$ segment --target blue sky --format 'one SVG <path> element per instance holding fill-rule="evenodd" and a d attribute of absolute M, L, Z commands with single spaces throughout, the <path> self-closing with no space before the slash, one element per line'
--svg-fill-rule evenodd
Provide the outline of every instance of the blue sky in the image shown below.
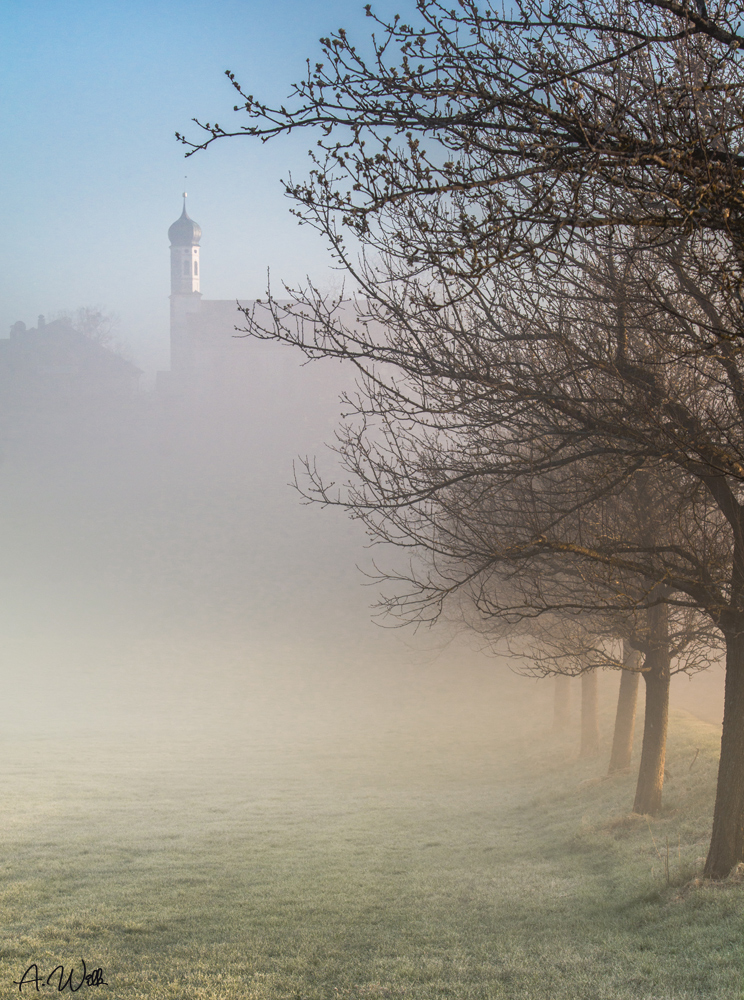
<path fill-rule="evenodd" d="M 33 326 L 39 313 L 49 316 L 84 305 L 99 305 L 118 315 L 120 336 L 133 359 L 149 371 L 166 366 L 169 268 L 167 228 L 181 212 L 180 191 L 189 191 L 189 212 L 202 226 L 202 290 L 206 298 L 254 297 L 264 292 L 267 267 L 275 279 L 294 281 L 309 273 L 322 283 L 333 280 L 323 244 L 307 227 L 300 229 L 289 214 L 279 178 L 305 172 L 311 137 L 305 134 L 264 145 L 235 138 L 185 160 L 173 132 L 198 133 L 190 118 L 230 122 L 235 94 L 223 74 L 229 67 L 252 94 L 283 99 L 303 72 L 305 58 L 319 55 L 318 38 L 341 25 L 363 38 L 371 28 L 359 2 L 305 0 L 181 2 L 170 0 L 3 0 L 0 22 L 5 45 L 0 73 L 3 150 L 0 165 L 4 194 L 4 286 L 0 304 L 0 337 L 18 318 Z M 374 4 L 379 12 L 410 9 L 407 2 Z"/>

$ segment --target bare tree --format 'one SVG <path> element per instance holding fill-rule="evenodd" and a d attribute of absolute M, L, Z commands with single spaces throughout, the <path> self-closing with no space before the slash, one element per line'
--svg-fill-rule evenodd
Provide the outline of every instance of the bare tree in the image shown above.
<path fill-rule="evenodd" d="M 474 603 L 484 615 L 531 616 L 558 608 L 591 611 L 647 609 L 657 620 L 661 641 L 647 644 L 644 677 L 650 708 L 643 740 L 651 792 L 637 799 L 637 808 L 654 813 L 660 805 L 670 668 L 662 604 L 704 613 L 726 635 L 730 657 L 738 657 L 739 630 L 725 627 L 743 616 L 737 580 L 736 533 L 740 452 L 739 355 L 729 338 L 710 335 L 715 297 L 682 267 L 680 247 L 645 252 L 593 242 L 550 289 L 533 281 L 532 269 L 520 285 L 483 281 L 467 298 L 433 306 L 419 284 L 391 288 L 385 327 L 379 309 L 350 324 L 316 300 L 310 326 L 295 312 L 275 316 L 279 337 L 301 345 L 309 356 L 344 356 L 361 370 L 361 396 L 348 402 L 358 417 L 340 436 L 338 447 L 352 479 L 342 498 L 310 467 L 309 495 L 325 503 L 341 503 L 363 520 L 374 538 L 427 553 L 431 566 L 399 574 L 387 610 L 404 617 L 438 617 L 443 601 L 458 588 L 470 586 Z M 539 566 L 546 579 L 558 561 L 563 580 L 586 579 L 588 562 L 607 596 L 579 602 L 570 588 L 541 602 L 541 591 L 527 590 L 506 606 L 494 598 L 490 575 L 504 566 Z M 659 511 L 666 528 L 662 535 L 649 534 L 649 508 Z M 728 820 L 736 826 L 736 793 L 729 800 Z M 654 496 L 641 498 L 651 472 Z M 729 329 L 719 308 L 716 329 Z"/>
<path fill-rule="evenodd" d="M 629 614 L 596 610 L 601 599 L 596 580 L 588 587 L 586 575 L 566 586 L 564 579 L 556 589 L 545 584 L 546 572 L 551 566 L 540 560 L 539 584 L 529 602 L 535 614 L 541 603 L 550 603 L 554 609 L 562 602 L 572 610 L 569 616 L 552 611 L 510 630 L 509 651 L 530 664 L 525 670 L 533 675 L 580 676 L 582 688 L 581 737 L 580 756 L 595 756 L 599 743 L 596 682 L 598 668 L 615 668 L 634 680 L 631 708 L 619 699 L 610 770 L 629 768 L 638 677 L 643 676 L 646 706 L 642 749 L 633 812 L 655 815 L 661 811 L 667 737 L 670 677 L 679 672 L 691 673 L 708 668 L 721 644 L 709 621 L 698 614 L 668 605 L 656 587 L 646 610 Z M 489 597 L 492 607 L 512 604 L 503 594 Z M 623 578 L 622 589 L 626 595 L 641 582 Z M 634 646 L 645 651 L 642 660 L 630 654 Z M 492 619 L 480 620 L 480 630 L 492 628 Z M 612 600 L 612 589 L 605 580 L 600 586 Z M 582 603 L 594 611 L 576 614 Z M 519 585 L 526 591 L 523 566 Z M 558 573 L 565 577 L 565 566 Z"/>
<path fill-rule="evenodd" d="M 320 134 L 309 179 L 285 185 L 299 215 L 327 235 L 345 258 L 343 230 L 405 261 L 410 271 L 429 265 L 472 279 L 513 255 L 557 253 L 574 232 L 614 226 L 681 232 L 702 228 L 721 234 L 739 247 L 744 205 L 742 123 L 742 1 L 720 0 L 711 6 L 667 0 L 614 4 L 604 0 L 569 0 L 545 4 L 537 0 L 517 0 L 508 8 L 462 0 L 450 7 L 435 0 L 418 0 L 409 20 L 379 21 L 367 7 L 375 32 L 367 45 L 357 44 L 343 29 L 321 40 L 322 59 L 309 62 L 306 78 L 294 86 L 288 103 L 275 108 L 247 93 L 228 70 L 240 100 L 233 110 L 247 115 L 248 123 L 231 128 L 205 123 L 202 141 L 183 139 L 193 152 L 227 136 L 250 136 L 265 140 L 301 128 L 315 128 Z M 401 226 L 397 209 L 404 204 L 407 225 Z"/>
<path fill-rule="evenodd" d="M 66 320 L 75 331 L 106 347 L 110 347 L 120 354 L 120 347 L 116 341 L 117 319 L 100 306 L 84 306 L 72 311 L 64 311 L 57 314 L 55 318 Z"/>
<path fill-rule="evenodd" d="M 491 551 L 489 565 L 550 555 L 576 576 L 586 565 L 645 582 L 645 595 L 634 604 L 663 619 L 663 605 L 703 611 L 727 639 L 727 681 L 720 772 L 707 875 L 721 877 L 741 858 L 744 845 L 744 469 L 741 335 L 744 127 L 742 123 L 741 2 L 707 8 L 668 0 L 641 0 L 637 4 L 520 2 L 511 16 L 462 0 L 454 10 L 421 0 L 415 25 L 384 24 L 367 60 L 342 31 L 325 41 L 324 59 L 296 89 L 295 107 L 272 109 L 239 91 L 250 122 L 240 133 L 266 138 L 307 125 L 323 129 L 309 180 L 286 187 L 303 219 L 319 229 L 361 293 L 356 323 L 310 287 L 298 295 L 299 306 L 284 313 L 273 303 L 274 328 L 252 331 L 300 345 L 310 357 L 347 357 L 361 370 L 360 421 L 339 444 L 357 481 L 345 501 L 375 530 L 385 521 L 388 540 L 416 547 L 433 526 L 426 503 L 461 482 L 505 481 L 612 455 L 617 471 L 602 471 L 612 490 L 650 462 L 661 470 L 672 500 L 674 539 L 648 542 L 586 530 L 588 540 L 561 532 L 562 519 Z M 446 550 L 439 535 L 428 552 L 450 563 L 407 596 L 399 612 L 431 608 L 461 580 L 447 578 L 463 549 Z M 432 462 L 446 461 L 395 479 L 415 438 L 424 435 Z M 231 132 L 209 124 L 203 146 Z M 324 484 L 314 479 L 317 499 L 332 500 Z M 382 447 L 366 431 L 375 419 Z M 667 670 L 660 652 L 654 672 Z"/>
<path fill-rule="evenodd" d="M 616 713 L 612 747 L 608 770 L 609 774 L 630 769 L 631 764 L 637 704 L 637 697 L 641 658 L 639 652 L 633 648 L 627 640 L 623 640 L 623 661 Z"/>

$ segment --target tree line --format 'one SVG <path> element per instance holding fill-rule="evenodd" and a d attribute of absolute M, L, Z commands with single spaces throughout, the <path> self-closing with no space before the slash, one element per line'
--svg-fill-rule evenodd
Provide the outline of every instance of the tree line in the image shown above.
<path fill-rule="evenodd" d="M 322 58 L 309 66 L 286 106 L 274 107 L 248 94 L 230 72 L 244 123 L 233 130 L 206 123 L 191 152 L 236 134 L 266 141 L 303 127 L 316 138 L 308 177 L 284 184 L 298 218 L 320 231 L 349 281 L 349 292 L 327 296 L 310 282 L 246 317 L 249 333 L 294 345 L 311 358 L 338 358 L 354 364 L 359 377 L 336 445 L 349 480 L 329 485 L 309 462 L 304 491 L 319 502 L 340 504 L 364 523 L 372 539 L 406 552 L 405 569 L 382 570 L 384 610 L 404 621 L 455 620 L 530 652 L 537 673 L 586 673 L 602 665 L 622 668 L 628 717 L 634 684 L 643 677 L 647 710 L 635 811 L 657 813 L 661 802 L 670 677 L 675 670 L 701 669 L 723 649 L 726 662 L 724 721 L 712 836 L 704 874 L 721 879 L 744 857 L 744 121 L 744 2 L 694 0 L 516 0 L 508 6 L 418 0 L 410 19 L 381 20 L 366 7 L 374 31 L 358 46 L 342 29 L 322 41 Z"/>

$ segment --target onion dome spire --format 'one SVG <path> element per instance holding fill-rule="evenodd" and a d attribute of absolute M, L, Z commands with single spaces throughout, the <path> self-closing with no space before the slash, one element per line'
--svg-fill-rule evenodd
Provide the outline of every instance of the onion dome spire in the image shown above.
<path fill-rule="evenodd" d="M 201 227 L 188 216 L 186 209 L 186 199 L 187 195 L 185 191 L 183 194 L 183 209 L 180 218 L 169 227 L 168 234 L 171 246 L 194 246 L 198 245 L 202 234 Z"/>

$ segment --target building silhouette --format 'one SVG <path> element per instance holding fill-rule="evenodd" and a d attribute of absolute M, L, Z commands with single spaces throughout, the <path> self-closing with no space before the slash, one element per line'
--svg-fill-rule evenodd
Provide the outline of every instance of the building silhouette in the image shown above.
<path fill-rule="evenodd" d="M 136 394 L 142 372 L 138 367 L 96 339 L 77 329 L 70 318 L 65 317 L 46 323 L 43 315 L 39 316 L 36 328 L 27 329 L 23 321 L 16 322 L 11 329 L 9 339 L 0 340 L 0 397 L 4 410 L 28 407 L 38 408 L 85 400 L 126 399 Z"/>

